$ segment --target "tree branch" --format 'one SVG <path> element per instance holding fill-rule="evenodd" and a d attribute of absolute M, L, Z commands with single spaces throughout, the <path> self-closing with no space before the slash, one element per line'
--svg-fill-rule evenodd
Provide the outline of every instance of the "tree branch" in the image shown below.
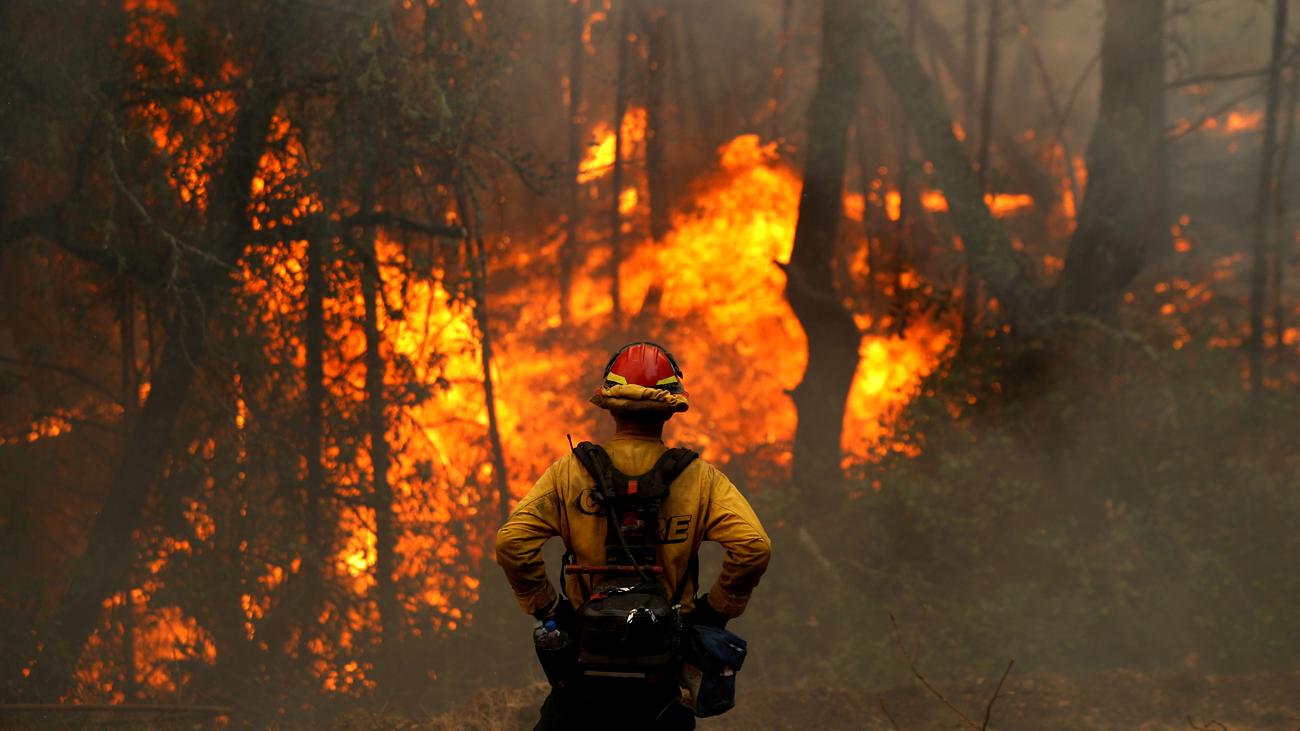
<path fill-rule="evenodd" d="M 927 690 L 955 714 L 963 725 L 975 731 L 983 731 L 982 727 L 970 718 L 950 701 L 936 688 L 932 685 L 918 669 L 913 659 L 904 647 L 901 638 L 901 634 L 894 616 L 890 612 L 889 617 L 893 627 L 895 641 L 900 652 L 908 664 L 913 674 Z"/>
<path fill-rule="evenodd" d="M 61 365 L 46 362 L 21 360 L 0 355 L 0 363 L 20 368 L 39 369 L 59 373 L 83 384 L 99 392 L 108 398 L 110 402 L 119 405 L 123 405 L 119 396 L 112 392 L 109 388 L 78 371 Z"/>
<path fill-rule="evenodd" d="M 391 213 L 383 212 L 368 212 L 354 215 L 347 218 L 341 222 L 346 226 L 375 226 L 395 228 L 403 231 L 453 239 L 463 239 L 468 235 L 466 229 L 459 225 L 442 225 L 417 221 L 401 217 Z"/>
<path fill-rule="evenodd" d="M 132 270 L 123 254 L 114 250 L 81 245 L 68 236 L 67 227 L 64 217 L 65 211 L 76 201 L 71 198 L 50 206 L 44 210 L 8 223 L 0 231 L 0 249 L 29 237 L 37 237 L 49 240 L 67 252 L 112 274 L 118 274 Z"/>
<path fill-rule="evenodd" d="M 983 723 L 981 726 L 981 731 L 987 731 L 988 725 L 991 719 L 991 714 L 993 706 L 998 698 L 1004 683 L 1014 663 L 1014 659 L 1011 659 L 1003 673 L 987 705 Z"/>

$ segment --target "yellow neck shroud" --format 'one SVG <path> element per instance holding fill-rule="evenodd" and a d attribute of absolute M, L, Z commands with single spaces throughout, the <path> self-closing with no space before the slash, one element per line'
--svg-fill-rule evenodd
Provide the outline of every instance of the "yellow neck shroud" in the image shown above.
<path fill-rule="evenodd" d="M 669 393 L 665 390 L 647 387 L 635 384 L 620 384 L 598 389 L 591 398 L 591 402 L 601 408 L 614 411 L 662 413 L 670 414 L 684 412 L 690 408 L 686 395 Z"/>

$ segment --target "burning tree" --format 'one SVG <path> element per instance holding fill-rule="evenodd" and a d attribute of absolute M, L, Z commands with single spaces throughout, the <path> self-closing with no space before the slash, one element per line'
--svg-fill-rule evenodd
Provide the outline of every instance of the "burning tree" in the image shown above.
<path fill-rule="evenodd" d="M 933 592 L 957 561 L 991 554 L 985 520 L 1041 517 L 1049 498 L 1000 473 L 960 494 L 954 487 L 995 467 L 951 465 L 992 432 L 989 454 L 1023 472 L 1042 470 L 1082 519 L 1059 533 L 1113 558 L 1088 540 L 1125 520 L 1114 496 L 1064 474 L 1097 430 L 1092 404 L 1152 371 L 1165 378 L 1141 394 L 1159 403 L 1133 418 L 1165 446 L 1196 430 L 1179 383 L 1162 375 L 1179 352 L 1224 358 L 1244 340 L 1243 261 L 1227 215 L 1189 187 L 1199 164 L 1222 166 L 1264 121 L 1248 96 L 1221 107 L 1212 89 L 1252 77 L 1207 80 L 1162 40 L 1194 11 L 1161 3 L 1005 0 L 986 6 L 932 3 L 698 4 L 588 0 L 507 4 L 487 0 L 351 2 L 126 0 L 65 6 L 20 0 L 0 10 L 0 89 L 19 104 L 0 108 L 0 278 L 15 303 L 0 321 L 1 547 L 9 589 L 0 604 L 8 698 L 119 703 L 165 699 L 224 703 L 250 724 L 313 717 L 365 697 L 416 705 L 480 681 L 461 658 L 503 656 L 516 618 L 483 547 L 500 518 L 574 436 L 609 429 L 583 402 L 609 349 L 630 338 L 663 340 L 683 364 L 694 404 L 671 435 L 727 469 L 778 522 L 808 528 L 810 565 L 824 567 L 824 548 L 873 557 L 862 582 L 885 595 L 904 577 Z M 1279 215 L 1271 323 L 1255 275 L 1254 357 L 1273 347 L 1277 377 L 1251 369 L 1257 393 L 1295 388 L 1293 306 L 1284 278 L 1291 221 Z M 868 606 L 835 566 L 787 582 L 780 616 L 816 636 L 836 621 L 803 613 L 802 599 L 830 583 L 848 606 Z M 1260 202 L 1286 179 L 1290 132 L 1283 132 Z M 1284 32 L 1270 65 L 1280 91 L 1296 55 Z M 1027 458 L 1000 442 L 1005 414 L 1017 414 Z M 1132 491 L 1124 505 L 1154 510 L 1161 493 Z M 1062 18 L 1095 32 L 1097 44 L 1061 31 Z M 1082 125 L 1095 97 L 1097 116 L 1085 157 Z M 877 525 L 887 551 L 863 540 L 861 525 Z M 1051 547 L 1023 539 L 1026 554 L 1054 557 Z"/>

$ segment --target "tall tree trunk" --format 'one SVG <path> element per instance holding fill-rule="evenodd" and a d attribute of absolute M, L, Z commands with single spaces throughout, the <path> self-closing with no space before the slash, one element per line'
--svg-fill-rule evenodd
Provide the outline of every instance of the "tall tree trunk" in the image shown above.
<path fill-rule="evenodd" d="M 122 616 L 123 638 L 123 659 L 125 680 L 124 694 L 127 704 L 136 701 L 139 697 L 139 686 L 136 675 L 138 660 L 135 644 L 137 626 L 135 614 L 136 610 L 132 590 L 128 589 L 123 592 Z"/>
<path fill-rule="evenodd" d="M 368 231 L 363 244 L 364 263 L 362 277 L 362 294 L 365 302 L 364 321 L 366 356 L 367 431 L 371 448 L 373 489 L 372 496 L 375 515 L 376 549 L 375 576 L 383 646 L 390 653 L 400 637 L 400 612 L 394 579 L 396 538 L 393 516 L 393 497 L 387 474 L 390 464 L 390 448 L 386 436 L 387 419 L 385 415 L 384 366 L 378 324 L 379 299 L 381 286 L 373 239 Z"/>
<path fill-rule="evenodd" d="M 856 117 L 855 146 L 856 150 L 861 190 L 864 202 L 862 219 L 867 271 L 867 300 L 872 319 L 872 329 L 877 330 L 882 308 L 879 299 L 879 284 L 880 254 L 876 242 L 879 238 L 872 216 L 873 207 L 867 204 L 871 191 L 872 170 L 867 145 L 867 140 L 870 134 L 864 115 L 860 114 Z M 868 101 L 868 109 L 877 109 L 876 105 Z M 870 79 L 866 82 L 870 91 Z"/>
<path fill-rule="evenodd" d="M 324 558 L 329 550 L 322 534 L 322 513 L 325 496 L 323 459 L 324 437 L 324 405 L 326 394 L 323 372 L 325 271 L 323 244 L 321 235 L 313 235 L 308 239 L 306 257 L 307 279 L 306 283 L 305 372 L 307 403 L 307 430 L 304 454 L 307 462 L 307 474 L 302 496 L 305 534 L 302 571 L 303 578 L 301 595 L 295 598 L 300 608 L 297 619 L 302 632 L 303 647 L 309 641 L 316 623 L 324 585 Z"/>
<path fill-rule="evenodd" d="M 500 521 L 504 522 L 511 510 L 508 472 L 499 425 L 493 371 L 494 354 L 487 297 L 488 265 L 477 198 L 469 185 L 463 185 L 457 193 L 457 203 L 469 232 L 465 241 L 467 262 L 470 269 L 471 295 L 473 299 L 476 324 L 479 330 L 485 404 L 488 420 L 488 433 Z"/>
<path fill-rule="evenodd" d="M 865 33 L 870 50 L 894 91 L 906 108 L 921 148 L 934 166 L 936 184 L 944 193 L 949 203 L 949 215 L 958 234 L 962 237 L 969 266 L 976 276 L 987 284 L 990 294 L 997 297 L 1013 312 L 1022 295 L 1018 287 L 1018 270 L 1006 233 L 991 215 L 984 201 L 978 178 L 962 145 L 955 137 L 950 116 L 938 91 L 889 18 L 880 0 L 867 0 L 865 4 L 872 19 L 866 26 Z"/>
<path fill-rule="evenodd" d="M 119 313 L 120 364 L 120 386 L 123 409 L 123 426 L 128 430 L 134 423 L 139 411 L 139 376 L 135 354 L 136 337 L 135 333 L 136 315 L 135 293 L 132 285 L 129 281 L 124 283 L 120 294 Z"/>
<path fill-rule="evenodd" d="M 1288 200 L 1286 196 L 1286 179 L 1296 134 L 1296 117 L 1300 112 L 1300 59 L 1292 63 L 1288 102 L 1284 107 L 1288 111 L 1278 153 L 1277 176 L 1274 187 L 1273 204 L 1273 249 L 1271 277 L 1274 346 L 1279 362 L 1287 348 L 1284 340 L 1285 328 L 1285 294 L 1283 290 L 1289 239 L 1284 229 L 1288 207 Z"/>
<path fill-rule="evenodd" d="M 133 285 L 128 281 L 123 283 L 119 305 L 119 319 L 121 398 L 123 409 L 123 431 L 130 429 L 139 417 L 139 378 L 135 352 L 136 338 L 135 331 L 136 309 Z M 135 673 L 138 661 L 134 643 L 136 634 L 135 610 L 131 587 L 135 582 L 128 573 L 126 587 L 121 593 L 123 600 L 120 610 L 122 614 L 123 642 L 124 690 L 127 703 L 138 699 L 139 691 Z"/>
<path fill-rule="evenodd" d="M 681 23 L 677 33 L 673 34 L 671 41 L 677 52 L 675 62 L 670 65 L 677 75 L 674 86 L 679 89 L 690 88 L 693 99 L 692 107 L 698 132 L 697 138 L 702 147 L 701 152 L 712 153 L 719 124 L 718 107 L 710 80 L 712 70 L 704 66 L 699 51 L 699 46 L 695 33 L 695 25 L 691 23 Z M 680 6 L 690 8 L 690 2 L 682 2 Z"/>
<path fill-rule="evenodd" d="M 794 0 L 782 0 L 778 41 L 779 46 L 772 72 L 771 123 L 771 139 L 776 140 L 783 139 L 781 126 L 788 83 Z"/>
<path fill-rule="evenodd" d="M 565 240 L 560 252 L 560 315 L 562 325 L 570 321 L 572 274 L 575 260 L 579 251 L 579 224 L 581 217 L 581 186 L 578 180 L 579 169 L 583 156 L 581 103 L 582 98 L 584 55 L 583 33 L 586 17 L 583 0 L 571 0 L 570 31 L 571 48 L 567 110 L 569 174 L 568 179 L 568 211 Z"/>
<path fill-rule="evenodd" d="M 1276 153 L 1278 111 L 1280 98 L 1280 86 L 1289 0 L 1275 0 L 1275 19 L 1271 59 L 1268 71 L 1265 120 L 1258 179 L 1258 185 L 1252 242 L 1252 265 L 1250 283 L 1249 323 L 1250 329 L 1246 345 L 1249 363 L 1249 384 L 1253 395 L 1252 402 L 1258 407 L 1263 386 L 1265 313 L 1268 245 L 1270 202 L 1275 183 L 1274 168 Z"/>
<path fill-rule="evenodd" d="M 665 88 L 669 18 L 667 11 L 662 8 L 654 8 L 648 20 L 648 71 L 646 91 L 646 163 L 651 235 L 655 242 L 661 242 L 669 231 L 669 213 L 670 209 L 666 166 L 667 132 L 665 106 Z"/>
<path fill-rule="evenodd" d="M 304 373 L 306 425 L 301 449 L 306 465 L 306 476 L 299 487 L 285 489 L 298 500 L 302 524 L 301 566 L 296 573 L 290 573 L 279 590 L 280 604 L 264 616 L 257 630 L 258 641 L 271 648 L 288 647 L 294 630 L 299 630 L 294 644 L 300 661 L 298 668 L 304 669 L 310 665 L 312 654 L 309 648 L 321 632 L 319 619 L 326 595 L 325 561 L 330 549 L 330 531 L 324 514 L 328 497 L 323 459 L 326 392 L 323 365 L 323 351 L 325 346 L 324 301 L 326 292 L 325 237 L 315 230 L 308 237 L 305 255 L 305 317 L 303 336 L 305 355 Z M 244 644 L 242 618 L 226 612 L 228 640 L 221 645 Z M 227 544 L 231 562 L 240 559 L 236 541 Z M 239 663 L 230 663 L 227 667 L 237 667 Z"/>
<path fill-rule="evenodd" d="M 913 189 L 911 178 L 912 157 L 911 153 L 912 129 L 907 106 L 900 105 L 898 185 L 899 199 L 898 219 L 896 223 L 893 270 L 892 331 L 900 336 L 906 331 L 909 301 L 904 286 L 906 265 L 909 260 L 909 241 L 911 236 Z M 909 54 L 915 51 L 917 7 L 923 0 L 915 0 L 908 4 L 906 23 L 906 41 Z"/>
<path fill-rule="evenodd" d="M 999 59 L 1000 0 L 989 0 L 989 6 L 983 86 L 980 107 L 977 167 L 982 193 L 987 194 L 990 189 L 989 169 L 990 165 L 994 110 L 996 99 Z"/>
<path fill-rule="evenodd" d="M 666 151 L 668 147 L 665 83 L 667 77 L 668 49 L 671 16 L 665 7 L 656 7 L 651 10 L 645 19 L 648 41 L 648 70 L 646 92 L 646 169 L 651 235 L 655 243 L 661 243 L 670 230 L 670 204 L 668 190 Z M 627 328 L 628 332 L 644 332 L 658 320 L 663 291 L 660 282 L 652 282 L 648 288 L 639 309 Z"/>
<path fill-rule="evenodd" d="M 808 147 L 794 243 L 788 268 L 785 294 L 807 337 L 808 365 L 793 395 L 797 418 L 791 479 L 802 497 L 806 516 L 820 515 L 841 483 L 842 430 L 847 397 L 857 366 L 860 335 L 852 316 L 835 294 L 833 263 L 841 211 L 848 125 L 855 111 L 865 60 L 862 38 L 867 13 L 855 0 L 823 0 L 821 61 L 817 86 L 808 111 Z"/>
<path fill-rule="evenodd" d="M 978 93 L 978 11 L 977 0 L 965 0 L 964 9 L 963 37 L 964 43 L 964 63 L 956 64 L 950 60 L 948 64 L 950 73 L 960 70 L 959 76 L 963 87 L 963 115 L 967 138 L 974 143 Z M 940 34 L 947 38 L 946 34 L 940 30 Z"/>
<path fill-rule="evenodd" d="M 631 0 L 625 0 L 620 12 L 619 35 L 616 40 L 617 68 L 614 126 L 615 144 L 612 174 L 612 188 L 610 246 L 611 255 L 610 270 L 612 279 L 611 286 L 611 298 L 612 302 L 611 323 L 614 330 L 620 330 L 622 326 L 621 292 L 622 232 L 621 197 L 623 186 L 623 159 L 624 153 L 622 125 L 627 110 L 628 98 L 626 79 L 627 75 L 627 51 Z"/>
<path fill-rule="evenodd" d="M 378 320 L 383 295 L 381 273 L 377 259 L 373 229 L 366 227 L 359 242 L 362 261 L 361 286 L 364 303 L 363 327 L 366 346 L 365 361 L 366 421 L 373 475 L 372 504 L 375 516 L 376 558 L 374 568 L 376 584 L 376 601 L 380 616 L 382 652 L 389 657 L 395 652 L 401 637 L 402 616 L 394 575 L 396 566 L 395 551 L 397 536 L 393 507 L 393 496 L 388 474 L 391 461 L 390 445 L 387 441 L 387 427 L 385 381 L 385 363 Z M 393 667 L 381 668 L 380 674 L 386 682 L 394 679 Z M 368 191 L 362 194 L 362 200 L 368 202 L 371 198 Z"/>
<path fill-rule="evenodd" d="M 207 316 L 230 292 L 231 282 L 226 267 L 204 262 L 194 264 L 194 273 L 175 284 L 179 303 L 166 328 L 166 340 L 150 381 L 150 391 L 126 440 L 112 475 L 106 500 L 90 531 L 85 549 L 73 562 L 69 587 L 52 625 L 58 634 L 48 637 L 33 678 L 38 694 L 54 700 L 66 695 L 79 654 L 101 617 L 103 599 L 128 587 L 135 550 L 131 542 L 154 484 L 167 459 L 172 433 L 192 385 L 205 343 Z M 277 95 L 269 84 L 253 84 L 237 114 L 232 139 L 210 189 L 205 238 L 214 257 L 221 262 L 235 262 L 242 251 L 249 226 L 247 214 L 253 175 L 263 150 Z M 257 66 L 275 67 L 272 53 Z M 266 79 L 261 72 L 253 78 Z"/>
<path fill-rule="evenodd" d="M 1168 250 L 1169 224 L 1167 192 L 1165 110 L 1164 2 L 1107 1 L 1102 43 L 1102 87 L 1099 113 L 1087 154 L 1089 180 L 1060 282 L 1061 308 L 1069 315 L 1109 315 L 1119 305 L 1123 292 L 1154 252 Z"/>
<path fill-rule="evenodd" d="M 1000 0 L 990 0 L 987 30 L 983 85 L 980 100 L 980 113 L 978 133 L 976 169 L 982 195 L 987 196 L 991 187 L 990 173 L 992 140 L 994 132 L 993 124 L 998 82 L 1000 38 Z M 980 298 L 979 293 L 979 283 L 967 266 L 963 274 L 961 325 L 959 351 L 965 351 L 975 339 L 975 329 L 979 321 Z"/>

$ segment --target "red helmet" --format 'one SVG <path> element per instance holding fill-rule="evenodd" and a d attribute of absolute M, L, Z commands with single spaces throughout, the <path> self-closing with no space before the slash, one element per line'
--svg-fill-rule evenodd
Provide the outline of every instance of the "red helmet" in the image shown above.
<path fill-rule="evenodd" d="M 673 394 L 686 395 L 682 378 L 682 371 L 673 357 L 665 348 L 653 342 L 641 341 L 623 346 L 611 357 L 604 370 L 604 387 L 627 384 L 634 384 L 667 391 Z"/>

